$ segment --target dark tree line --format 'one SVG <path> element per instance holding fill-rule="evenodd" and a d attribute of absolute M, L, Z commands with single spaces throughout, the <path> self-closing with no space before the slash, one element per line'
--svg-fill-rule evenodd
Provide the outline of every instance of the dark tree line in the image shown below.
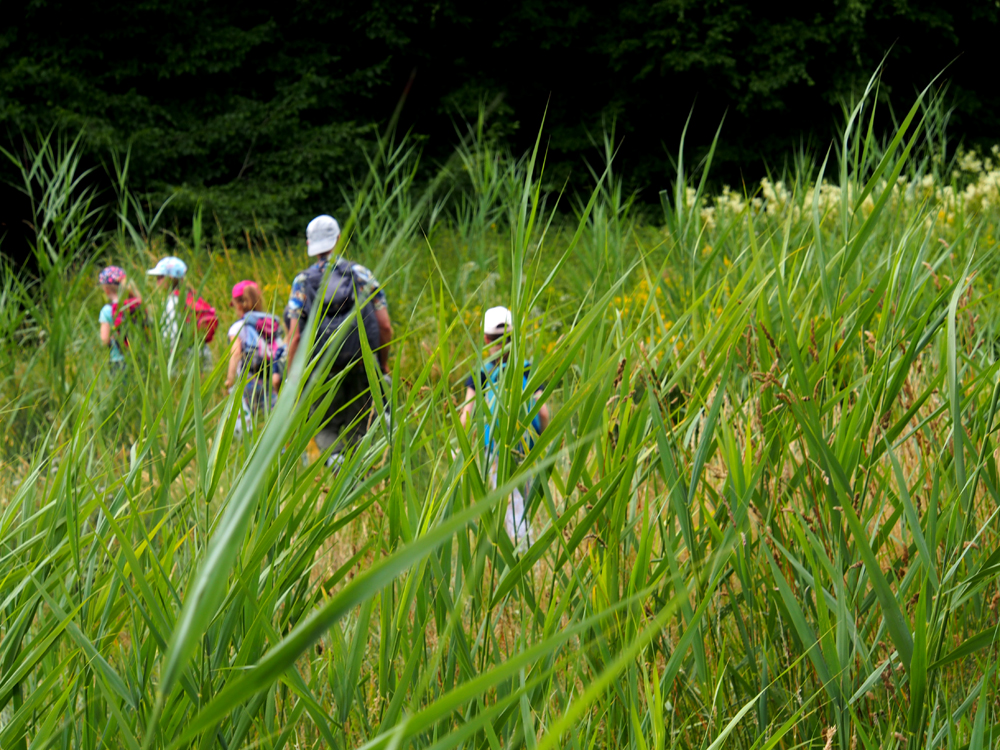
<path fill-rule="evenodd" d="M 362 148 L 372 140 L 372 123 L 386 123 L 413 69 L 417 73 L 399 124 L 423 138 L 428 163 L 445 158 L 456 139 L 455 124 L 475 116 L 479 103 L 504 95 L 491 120 L 492 132 L 519 152 L 533 143 L 544 112 L 550 177 L 583 188 L 590 178 L 584 161 L 600 162 L 594 143 L 613 124 L 621 143 L 618 166 L 634 188 L 655 199 L 655 190 L 668 186 L 681 129 L 694 104 L 687 144 L 689 158 L 703 152 L 724 113 L 728 112 L 714 174 L 732 185 L 781 166 L 796 147 L 826 151 L 844 101 L 860 88 L 889 49 L 881 96 L 899 110 L 949 62 L 951 135 L 971 141 L 991 139 L 1000 126 L 1000 89 L 989 83 L 992 44 L 997 34 L 1000 2 L 942 3 L 932 0 L 844 0 L 790 5 L 718 0 L 633 0 L 626 2 L 515 0 L 509 3 L 372 1 L 144 0 L 133 2 L 70 0 L 6 0 L 0 33 L 0 140 L 7 149 L 54 126 L 83 131 L 94 159 L 132 144 L 132 186 L 160 197 L 181 190 L 176 206 L 187 211 L 199 198 L 231 228 L 257 218 L 273 227 L 297 232 L 304 217 L 338 200 L 346 179 L 363 168 Z M 6 199 L 5 223 L 17 214 Z"/>

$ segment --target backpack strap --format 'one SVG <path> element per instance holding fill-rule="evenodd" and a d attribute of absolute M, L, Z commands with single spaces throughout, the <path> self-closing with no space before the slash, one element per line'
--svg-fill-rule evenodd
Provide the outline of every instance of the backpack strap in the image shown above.
<path fill-rule="evenodd" d="M 254 312 L 249 312 L 244 315 L 242 319 L 242 325 L 239 330 L 238 337 L 244 346 L 245 349 L 248 346 L 254 346 L 256 343 L 256 327 L 255 316 L 259 314 Z"/>

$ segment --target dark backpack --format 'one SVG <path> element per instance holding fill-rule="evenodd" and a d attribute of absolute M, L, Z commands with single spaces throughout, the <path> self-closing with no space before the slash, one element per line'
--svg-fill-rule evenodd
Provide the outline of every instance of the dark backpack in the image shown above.
<path fill-rule="evenodd" d="M 243 323 L 239 335 L 242 345 L 244 362 L 249 371 L 255 374 L 265 369 L 269 369 L 280 357 L 284 347 L 281 334 L 282 330 L 281 322 L 276 316 L 260 312 L 249 312 L 244 316 Z"/>
<path fill-rule="evenodd" d="M 135 297 L 131 297 L 112 304 L 112 316 L 113 326 L 120 348 L 125 349 L 129 347 L 129 332 L 145 332 L 147 325 L 146 317 L 142 309 L 141 300 Z"/>
<path fill-rule="evenodd" d="M 331 266 L 325 287 L 321 289 L 326 265 L 316 264 L 305 271 L 305 290 L 307 295 L 306 316 L 322 316 L 317 318 L 314 351 L 319 353 L 345 321 L 349 327 L 331 371 L 338 373 L 362 359 L 362 349 L 359 331 L 355 317 L 355 300 L 364 303 L 361 312 L 363 327 L 369 346 L 373 350 L 379 346 L 380 340 L 379 327 L 372 300 L 357 300 L 358 292 L 352 265 L 340 258 Z"/>

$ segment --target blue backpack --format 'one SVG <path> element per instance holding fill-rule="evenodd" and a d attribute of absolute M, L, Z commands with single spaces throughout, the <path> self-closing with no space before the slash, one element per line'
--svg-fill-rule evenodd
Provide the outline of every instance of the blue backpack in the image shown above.
<path fill-rule="evenodd" d="M 489 362 L 484 364 L 483 375 L 483 396 L 490 413 L 484 433 L 485 446 L 488 453 L 494 453 L 497 447 L 491 436 L 491 428 L 499 422 L 498 411 L 501 382 L 504 376 L 507 362 Z M 526 402 L 521 400 L 517 422 L 528 425 L 512 451 L 517 458 L 523 459 L 541 432 L 541 418 L 537 413 L 529 424 L 527 418 L 535 403 L 534 393 Z M 527 387 L 529 379 L 530 361 L 525 360 L 523 367 L 522 380 L 521 384 L 522 394 Z"/>
<path fill-rule="evenodd" d="M 239 332 L 239 337 L 242 344 L 244 366 L 253 374 L 270 367 L 279 360 L 285 348 L 281 333 L 282 327 L 280 319 L 267 313 L 257 312 L 249 312 L 244 317 L 244 322 Z"/>

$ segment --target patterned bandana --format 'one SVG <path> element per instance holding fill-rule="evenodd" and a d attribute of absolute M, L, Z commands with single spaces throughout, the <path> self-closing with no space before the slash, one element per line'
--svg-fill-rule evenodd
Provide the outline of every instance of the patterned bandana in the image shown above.
<path fill-rule="evenodd" d="M 115 266 L 108 266 L 101 271 L 99 275 L 98 280 L 101 285 L 119 285 L 124 281 L 126 276 L 125 272 L 122 268 Z"/>

